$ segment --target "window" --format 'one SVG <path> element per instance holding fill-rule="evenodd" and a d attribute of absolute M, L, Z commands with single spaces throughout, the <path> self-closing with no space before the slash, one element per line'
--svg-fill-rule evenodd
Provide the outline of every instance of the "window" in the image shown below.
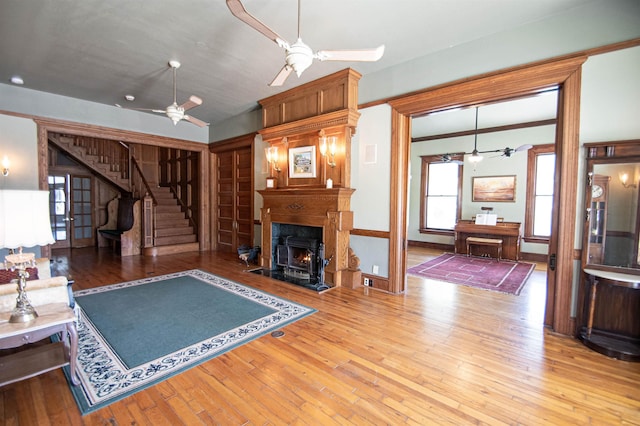
<path fill-rule="evenodd" d="M 540 145 L 535 146 L 528 151 L 527 191 L 525 225 L 525 241 L 532 242 L 548 243 L 551 233 L 551 229 L 555 173 L 555 149 L 553 144 Z"/>
<path fill-rule="evenodd" d="M 452 155 L 450 162 L 444 162 L 441 155 L 436 156 L 423 156 L 421 174 L 421 216 L 420 231 L 427 233 L 451 233 L 461 213 L 461 187 L 463 168 L 461 155 Z"/>

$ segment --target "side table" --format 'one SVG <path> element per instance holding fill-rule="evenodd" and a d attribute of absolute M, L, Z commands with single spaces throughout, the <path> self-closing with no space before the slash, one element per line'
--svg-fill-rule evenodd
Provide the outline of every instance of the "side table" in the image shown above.
<path fill-rule="evenodd" d="M 15 352 L 0 358 L 0 386 L 36 376 L 36 375 L 69 365 L 71 380 L 74 385 L 79 385 L 79 380 L 76 373 L 76 364 L 78 348 L 78 338 L 75 313 L 69 306 L 63 303 L 57 303 L 37 306 L 38 317 L 34 320 L 26 323 L 9 323 L 10 312 L 0 313 L 0 349 L 18 348 L 23 345 L 36 342 L 60 332 L 60 341 L 36 346 Z"/>
<path fill-rule="evenodd" d="M 590 292 L 586 292 L 589 302 L 586 326 L 579 331 L 578 338 L 588 347 L 607 356 L 627 361 L 640 362 L 640 344 L 637 333 L 637 326 L 640 312 L 637 308 L 639 302 L 637 298 L 632 299 L 628 297 L 624 300 L 636 300 L 628 304 L 624 305 L 629 311 L 628 315 L 634 319 L 630 322 L 636 325 L 632 333 L 625 328 L 619 326 L 617 330 L 607 329 L 596 329 L 594 322 L 599 287 L 605 285 L 621 289 L 628 289 L 631 293 L 640 290 L 640 276 L 591 268 L 583 270 L 587 277 L 587 282 L 590 286 Z M 611 314 L 617 316 L 616 325 L 623 313 L 619 310 L 622 306 L 618 306 Z"/>

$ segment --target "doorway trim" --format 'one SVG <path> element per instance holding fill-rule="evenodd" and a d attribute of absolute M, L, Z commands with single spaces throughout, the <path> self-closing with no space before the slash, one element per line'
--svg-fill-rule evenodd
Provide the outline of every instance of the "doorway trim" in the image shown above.
<path fill-rule="evenodd" d="M 407 237 L 408 170 L 411 139 L 411 116 L 437 111 L 511 99 L 532 94 L 554 87 L 559 87 L 558 110 L 556 132 L 556 192 L 554 196 L 554 218 L 552 228 L 553 237 L 549 245 L 549 256 L 555 255 L 557 268 L 553 272 L 549 267 L 545 323 L 558 333 L 572 335 L 575 329 L 571 305 L 575 257 L 574 250 L 578 171 L 581 66 L 588 59 L 584 54 L 559 60 L 550 60 L 513 68 L 425 90 L 389 101 L 392 111 L 390 238 L 389 263 L 390 292 L 403 293 L 406 287 Z"/>

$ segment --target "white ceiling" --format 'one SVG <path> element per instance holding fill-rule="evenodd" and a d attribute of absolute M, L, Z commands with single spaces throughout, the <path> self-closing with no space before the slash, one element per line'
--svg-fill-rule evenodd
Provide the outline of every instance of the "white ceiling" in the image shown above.
<path fill-rule="evenodd" d="M 478 129 L 511 125 L 529 122 L 553 119 L 557 117 L 557 104 L 558 94 L 557 90 L 550 90 L 531 97 L 477 106 Z M 435 113 L 412 119 L 412 137 L 422 137 L 474 130 L 476 123 L 476 108 L 471 107 L 464 109 L 457 109 Z"/>
<path fill-rule="evenodd" d="M 0 0 L 0 83 L 8 84 L 12 76 L 21 75 L 27 88 L 112 105 L 118 103 L 131 107 L 163 109 L 173 101 L 171 72 L 167 63 L 172 58 L 183 63 L 178 72 L 178 103 L 185 101 L 191 93 L 200 96 L 205 103 L 189 112 L 193 116 L 215 124 L 231 117 L 256 108 L 258 100 L 351 66 L 364 75 L 437 51 L 555 15 L 591 0 L 302 0 L 301 21 L 302 39 L 314 50 L 371 48 L 383 44 L 387 47 L 383 58 L 376 63 L 316 62 L 298 78 L 293 73 L 282 88 L 271 88 L 268 84 L 284 64 L 284 50 L 231 15 L 223 0 Z M 297 0 L 244 0 L 245 8 L 253 15 L 290 42 L 297 37 Z M 136 100 L 128 104 L 124 99 L 125 94 L 135 94 Z"/>

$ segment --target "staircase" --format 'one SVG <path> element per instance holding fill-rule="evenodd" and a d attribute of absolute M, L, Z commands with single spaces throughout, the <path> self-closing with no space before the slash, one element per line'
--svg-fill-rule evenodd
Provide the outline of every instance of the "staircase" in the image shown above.
<path fill-rule="evenodd" d="M 153 189 L 153 194 L 157 202 L 155 209 L 154 247 L 144 248 L 144 255 L 153 255 L 151 256 L 199 250 L 199 244 L 196 237 L 195 230 L 190 221 L 185 215 L 172 191 L 166 187 L 158 187 Z"/>
<path fill-rule="evenodd" d="M 118 188 L 121 192 L 132 193 L 136 198 L 148 192 L 152 192 L 157 204 L 153 210 L 154 219 L 153 240 L 153 246 L 143 248 L 143 254 L 152 256 L 194 251 L 199 251 L 196 227 L 183 211 L 179 201 L 169 187 L 156 187 L 150 188 L 134 158 L 130 156 L 129 147 L 123 143 L 111 140 L 49 133 L 49 143 L 54 145 L 75 160 Z"/>
<path fill-rule="evenodd" d="M 92 138 L 88 138 L 76 136 L 70 136 L 58 134 L 49 134 L 49 142 L 56 146 L 82 165 L 92 170 L 106 180 L 110 182 L 122 191 L 129 192 L 133 192 L 130 184 L 129 159 L 128 149 L 123 145 L 115 141 L 110 141 Z"/>

